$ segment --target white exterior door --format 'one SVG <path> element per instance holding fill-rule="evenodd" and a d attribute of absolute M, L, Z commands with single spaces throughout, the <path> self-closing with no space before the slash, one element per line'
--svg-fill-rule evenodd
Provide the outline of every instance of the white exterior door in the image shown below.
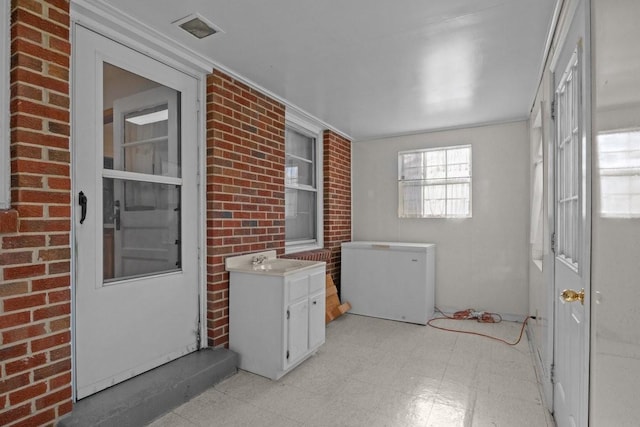
<path fill-rule="evenodd" d="M 74 45 L 74 187 L 76 191 L 74 225 L 76 256 L 75 273 L 75 349 L 76 397 L 81 398 L 125 380 L 197 349 L 199 341 L 197 163 L 197 80 L 80 26 L 76 26 Z M 79 205 L 79 191 L 86 197 L 86 218 Z"/>
<path fill-rule="evenodd" d="M 554 287 L 555 303 L 554 372 L 554 414 L 558 427 L 569 427 L 586 426 L 588 421 L 589 300 L 589 280 L 590 264 L 588 247 L 590 236 L 590 199 L 589 180 L 590 172 L 589 145 L 585 124 L 587 115 L 584 78 L 583 39 L 576 23 L 585 18 L 583 5 L 574 18 L 573 32 L 567 38 L 554 69 L 555 99 L 555 148 L 554 152 L 555 166 L 555 238 Z"/>

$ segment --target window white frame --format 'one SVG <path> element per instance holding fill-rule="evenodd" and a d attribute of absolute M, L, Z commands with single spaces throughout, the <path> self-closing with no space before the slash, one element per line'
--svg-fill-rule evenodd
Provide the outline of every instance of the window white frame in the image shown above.
<path fill-rule="evenodd" d="M 640 206 L 638 200 L 640 196 L 640 159 L 638 155 L 640 151 L 640 128 L 600 132 L 597 137 L 598 141 L 598 163 L 600 187 L 600 218 L 640 218 Z"/>
<path fill-rule="evenodd" d="M 300 241 L 285 242 L 285 253 L 293 253 L 316 249 L 320 249 L 324 247 L 324 238 L 323 183 L 323 136 L 322 127 L 317 123 L 309 119 L 294 111 L 287 109 L 285 113 L 285 126 L 295 131 L 315 139 L 315 154 L 314 158 L 315 176 L 315 189 L 305 188 L 305 190 L 316 192 L 316 234 L 315 239 Z M 298 188 L 298 187 L 285 184 L 285 188 Z M 285 206 L 286 204 L 286 195 L 285 197 Z M 286 217 L 285 219 L 285 228 L 286 226 Z"/>
<path fill-rule="evenodd" d="M 0 123 L 0 209 L 9 209 L 11 205 L 10 194 L 10 177 L 11 173 L 10 162 L 9 99 L 10 86 L 9 77 L 10 45 L 10 0 L 0 0 L 0 15 L 2 18 L 0 21 Z"/>
<path fill-rule="evenodd" d="M 462 145 L 403 151 L 398 152 L 398 218 L 472 218 L 472 146 L 468 144 Z M 449 200 L 455 198 L 449 196 L 449 190 L 451 185 L 468 184 L 468 212 L 464 214 L 456 213 L 452 213 L 448 211 Z M 448 176 L 449 170 L 449 162 L 447 158 L 447 152 L 455 150 L 463 149 L 468 148 L 468 175 L 452 177 Z M 443 214 L 435 214 L 428 212 L 426 201 L 432 200 L 427 195 L 429 188 L 435 186 L 445 186 L 445 196 L 434 200 L 444 201 L 445 210 Z M 404 193 L 403 189 L 410 186 L 414 186 L 421 189 L 422 197 L 420 200 L 420 208 L 408 213 L 405 209 Z M 408 177 L 404 175 L 403 158 L 408 155 L 420 155 L 422 159 L 419 167 L 420 171 L 420 177 Z M 425 153 L 444 152 L 445 164 L 431 165 L 426 163 Z M 428 168 L 436 166 L 444 166 L 445 177 L 431 178 L 428 177 Z"/>

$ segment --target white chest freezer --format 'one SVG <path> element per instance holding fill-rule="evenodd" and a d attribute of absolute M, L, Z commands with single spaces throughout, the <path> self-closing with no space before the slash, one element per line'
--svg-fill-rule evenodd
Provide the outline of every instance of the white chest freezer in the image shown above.
<path fill-rule="evenodd" d="M 349 302 L 352 306 L 351 313 L 424 325 L 433 316 L 435 300 L 434 293 L 435 271 L 435 244 L 420 243 L 380 242 L 359 241 L 342 243 L 341 282 L 341 300 Z"/>

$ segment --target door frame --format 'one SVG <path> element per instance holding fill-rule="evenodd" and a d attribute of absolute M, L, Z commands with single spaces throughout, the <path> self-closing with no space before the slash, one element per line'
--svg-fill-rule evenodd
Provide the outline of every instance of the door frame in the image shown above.
<path fill-rule="evenodd" d="M 575 18 L 579 5 L 583 3 L 585 17 L 582 23 L 584 32 L 581 38 L 582 60 L 582 102 L 581 109 L 583 124 L 581 139 L 584 151 L 582 162 L 584 173 L 582 179 L 584 215 L 582 219 L 583 237 L 581 244 L 582 257 L 580 261 L 582 266 L 581 284 L 585 291 L 584 318 L 585 322 L 584 347 L 581 351 L 583 358 L 582 363 L 585 368 L 580 397 L 582 416 L 588 423 L 590 408 L 589 400 L 590 392 L 591 305 L 593 300 L 591 286 L 592 170 L 592 92 L 593 94 L 591 47 L 591 8 L 589 0 L 564 0 L 568 11 L 560 24 L 560 32 L 555 44 L 553 53 L 550 59 L 548 69 L 550 73 L 549 98 L 557 108 L 555 92 L 558 83 L 555 77 L 558 71 L 563 74 L 564 70 L 557 70 L 560 55 L 567 42 L 571 25 Z M 555 195 L 556 189 L 556 157 L 555 152 L 557 133 L 557 111 L 556 118 L 551 119 L 552 127 L 548 144 L 549 160 L 549 172 L 550 179 L 548 200 L 550 204 L 547 211 L 550 227 L 549 236 L 555 233 L 556 209 Z M 549 308 L 552 319 L 553 360 L 551 369 L 552 391 L 550 405 L 553 410 L 555 389 L 553 372 L 554 372 L 556 350 L 555 346 L 558 324 L 555 314 L 557 301 L 555 277 L 555 251 L 551 255 L 549 272 L 546 277 L 548 281 L 548 300 L 551 304 Z"/>
<path fill-rule="evenodd" d="M 197 270 L 199 309 L 199 349 L 208 347 L 207 334 L 206 250 L 206 176 L 205 172 L 206 134 L 206 85 L 207 75 L 211 73 L 214 67 L 213 63 L 181 46 L 164 35 L 154 31 L 141 22 L 105 4 L 98 4 L 91 0 L 71 0 L 71 44 L 73 48 L 76 37 L 76 27 L 80 25 L 177 70 L 195 79 L 197 84 L 197 128 L 196 132 L 197 150 L 197 199 L 198 203 L 197 244 L 198 266 Z M 76 316 L 75 312 L 76 294 L 76 266 L 77 248 L 71 244 L 71 297 L 72 301 L 71 320 L 71 351 L 72 396 L 74 403 L 77 399 L 77 384 L 75 360 L 77 342 L 75 334 L 76 330 Z M 79 212 L 75 195 L 72 199 L 72 209 L 71 242 L 76 242 L 75 229 Z M 73 195 L 77 194 L 78 188 L 72 166 L 71 191 Z M 75 152 L 75 142 L 72 128 L 70 147 L 72 160 Z M 71 85 L 71 102 L 72 122 L 74 119 L 74 102 L 75 94 Z M 71 73 L 72 80 L 77 71 L 75 61 L 72 56 Z"/>

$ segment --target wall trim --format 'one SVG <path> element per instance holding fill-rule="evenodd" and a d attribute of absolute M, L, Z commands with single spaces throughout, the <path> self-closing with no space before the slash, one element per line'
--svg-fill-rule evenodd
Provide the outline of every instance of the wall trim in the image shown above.
<path fill-rule="evenodd" d="M 398 133 L 390 134 L 368 138 L 352 140 L 352 142 L 365 142 L 397 138 L 424 134 L 428 134 L 452 131 L 494 126 L 498 126 L 521 122 L 525 122 L 528 120 L 528 116 L 517 117 L 503 120 L 467 124 L 456 126 L 411 131 L 403 133 Z"/>
<path fill-rule="evenodd" d="M 9 119 L 10 115 L 9 102 L 10 91 L 9 70 L 10 46 L 10 0 L 0 0 L 0 13 L 5 19 L 0 20 L 0 36 L 2 37 L 0 43 L 0 172 L 0 209 L 5 210 L 11 208 L 11 199 L 10 184 L 11 178 L 10 155 L 10 149 L 11 137 L 9 127 Z"/>

